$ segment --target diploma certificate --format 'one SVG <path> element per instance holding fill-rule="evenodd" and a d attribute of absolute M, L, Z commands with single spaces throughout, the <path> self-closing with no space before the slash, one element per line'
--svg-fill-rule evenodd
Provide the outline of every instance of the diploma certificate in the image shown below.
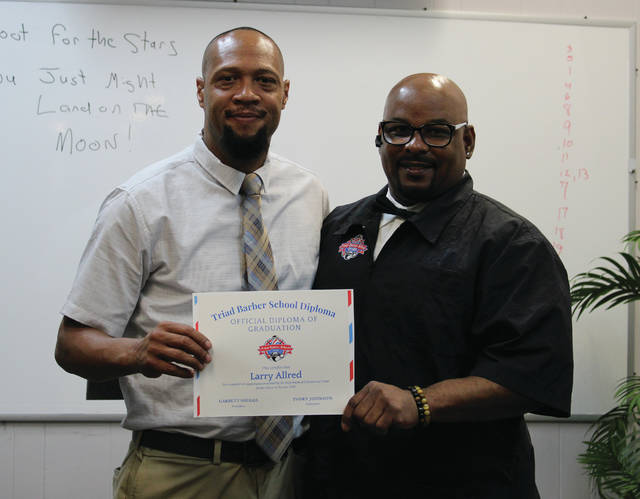
<path fill-rule="evenodd" d="M 285 415 L 341 414 L 354 391 L 354 361 L 353 290 L 297 290 L 291 291 L 220 292 L 193 294 L 193 326 L 212 341 L 212 361 L 194 377 L 194 417 L 230 416 Z"/>

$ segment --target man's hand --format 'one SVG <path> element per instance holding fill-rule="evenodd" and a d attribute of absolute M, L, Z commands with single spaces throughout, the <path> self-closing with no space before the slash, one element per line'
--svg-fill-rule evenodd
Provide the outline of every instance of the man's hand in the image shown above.
<path fill-rule="evenodd" d="M 157 377 L 163 374 L 185 378 L 193 377 L 195 370 L 200 370 L 211 361 L 211 356 L 208 352 L 212 347 L 211 343 L 205 336 L 188 325 L 169 322 L 161 322 L 143 338 L 112 337 L 103 331 L 85 325 L 65 316 L 59 328 L 55 354 L 58 364 L 67 371 L 91 380 L 102 381 L 137 373 L 150 377 Z"/>
<path fill-rule="evenodd" d="M 524 413 L 539 410 L 541 405 L 494 382 L 478 376 L 470 376 L 463 378 L 447 379 L 423 388 L 424 394 L 431 410 L 431 421 L 447 422 L 486 421 L 523 416 Z M 406 429 L 416 427 L 419 422 L 416 403 L 411 392 L 392 385 L 371 381 L 349 400 L 342 416 L 341 424 L 343 431 L 349 431 L 355 423 L 385 435 L 391 427 Z"/>
<path fill-rule="evenodd" d="M 158 325 L 135 345 L 134 356 L 137 371 L 148 377 L 158 377 L 163 374 L 184 378 L 194 377 L 194 370 L 201 370 L 212 360 L 208 351 L 211 347 L 211 343 L 203 334 L 184 324 L 168 322 L 163 322 Z"/>
<path fill-rule="evenodd" d="M 386 434 L 391 427 L 406 429 L 415 427 L 418 423 L 418 414 L 415 401 L 410 391 L 392 385 L 371 381 L 349 400 L 342 416 L 341 424 L 343 431 L 349 431 L 355 422 L 379 434 Z"/>

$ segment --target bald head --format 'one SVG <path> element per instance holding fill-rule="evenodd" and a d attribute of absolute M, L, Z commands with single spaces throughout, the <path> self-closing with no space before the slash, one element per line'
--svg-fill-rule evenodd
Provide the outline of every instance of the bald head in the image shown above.
<path fill-rule="evenodd" d="M 462 91 L 455 82 L 442 75 L 430 73 L 421 73 L 408 76 L 399 81 L 388 94 L 384 111 L 384 120 L 392 120 L 390 116 L 398 102 L 405 102 L 413 106 L 428 106 L 434 109 L 442 109 L 451 117 L 449 123 L 456 123 L 463 122 L 468 120 L 467 104 L 466 99 Z"/>
<path fill-rule="evenodd" d="M 471 157 L 475 143 L 475 130 L 468 122 L 466 98 L 460 88 L 453 81 L 441 75 L 424 73 L 405 77 L 392 88 L 386 99 L 383 121 L 380 125 L 376 141 L 391 193 L 396 200 L 406 205 L 430 200 L 446 192 L 462 181 L 467 160 Z M 403 138 L 408 138 L 405 144 Z"/>
<path fill-rule="evenodd" d="M 284 61 L 282 53 L 280 49 L 273 39 L 261 31 L 251 27 L 237 27 L 219 34 L 210 41 L 205 49 L 202 60 L 202 76 L 206 78 L 207 71 L 220 56 L 220 54 L 239 41 L 243 41 L 256 44 L 261 48 L 273 53 L 274 59 L 280 72 L 280 76 L 284 76 Z"/>

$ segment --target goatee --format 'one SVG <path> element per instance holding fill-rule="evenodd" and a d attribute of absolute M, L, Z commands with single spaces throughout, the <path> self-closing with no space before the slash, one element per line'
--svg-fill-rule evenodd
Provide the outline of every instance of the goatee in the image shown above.
<path fill-rule="evenodd" d="M 258 157 L 267 151 L 269 146 L 269 139 L 266 131 L 266 127 L 262 127 L 254 136 L 248 137 L 241 137 L 236 134 L 230 126 L 224 126 L 221 139 L 221 143 L 230 156 L 242 160 L 250 160 Z"/>

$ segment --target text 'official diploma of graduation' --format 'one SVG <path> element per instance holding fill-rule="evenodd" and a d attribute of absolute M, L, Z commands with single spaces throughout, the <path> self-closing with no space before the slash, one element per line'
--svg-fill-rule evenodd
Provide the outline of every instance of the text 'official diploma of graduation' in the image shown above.
<path fill-rule="evenodd" d="M 353 291 L 349 290 L 298 290 L 292 291 L 215 292 L 193 294 L 193 326 L 212 341 L 212 361 L 194 377 L 194 417 L 341 414 L 354 391 L 354 361 Z"/>

